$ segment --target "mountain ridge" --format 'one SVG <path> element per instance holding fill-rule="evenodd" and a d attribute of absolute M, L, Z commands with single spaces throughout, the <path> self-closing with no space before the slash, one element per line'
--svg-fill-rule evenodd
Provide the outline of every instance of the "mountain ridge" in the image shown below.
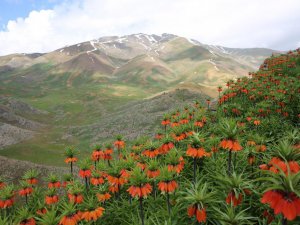
<path fill-rule="evenodd" d="M 38 162 L 46 159 L 48 165 L 56 161 L 57 152 L 61 153 L 66 146 L 73 145 L 86 151 L 90 143 L 105 142 L 108 137 L 112 137 L 122 130 L 122 134 L 129 138 L 133 138 L 141 134 L 152 135 L 148 132 L 154 128 L 152 123 L 157 117 L 167 112 L 166 108 L 160 109 L 160 107 L 171 105 L 175 107 L 182 107 L 181 98 L 189 99 L 189 105 L 193 100 L 198 100 L 204 103 L 206 99 L 217 98 L 217 86 L 224 86 L 227 81 L 245 75 L 250 71 L 256 70 L 259 64 L 274 51 L 263 49 L 233 49 L 220 46 L 205 45 L 197 41 L 169 34 L 157 35 L 149 35 L 140 33 L 121 37 L 115 36 L 101 38 L 64 47 L 48 53 L 16 54 L 0 57 L 0 95 L 18 103 L 8 104 L 4 101 L 0 102 L 0 133 L 6 136 L 5 141 L 0 147 L 0 154 L 4 156 Z M 138 117 L 139 121 L 127 126 L 125 121 L 135 121 Z M 119 129 L 109 128 L 117 121 Z M 46 113 L 29 113 L 34 111 Z M 154 119 L 150 121 L 148 117 Z"/>

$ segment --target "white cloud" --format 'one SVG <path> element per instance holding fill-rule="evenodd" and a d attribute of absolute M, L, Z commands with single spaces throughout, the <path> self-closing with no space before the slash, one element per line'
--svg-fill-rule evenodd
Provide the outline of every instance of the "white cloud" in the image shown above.
<path fill-rule="evenodd" d="M 43 52 L 53 50 L 62 46 L 108 35 L 121 35 L 141 32 L 148 33 L 171 33 L 196 39 L 206 44 L 216 44 L 233 47 L 266 47 L 285 50 L 299 47 L 300 25 L 300 2 L 296 0 L 267 0 L 263 1 L 257 0 L 207 0 L 203 1 L 195 0 L 146 0 L 66 0 L 52 9 L 39 11 L 33 11 L 25 18 L 19 18 L 9 22 L 4 30 L 0 31 L 0 55 L 18 52 Z"/>

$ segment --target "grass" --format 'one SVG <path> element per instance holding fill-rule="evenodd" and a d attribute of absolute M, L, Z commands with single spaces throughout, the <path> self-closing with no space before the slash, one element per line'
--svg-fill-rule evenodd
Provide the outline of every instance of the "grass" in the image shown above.
<path fill-rule="evenodd" d="M 37 135 L 33 138 L 18 144 L 12 145 L 0 150 L 0 155 L 12 158 L 50 165 L 55 165 L 59 166 L 64 165 L 61 155 L 66 147 L 70 145 L 82 150 L 82 154 L 86 154 L 91 147 L 90 144 L 97 141 L 104 142 L 108 140 L 103 134 L 108 130 L 111 134 L 110 138 L 114 138 L 115 132 L 120 132 L 126 135 L 132 133 L 136 135 L 141 132 L 148 134 L 150 129 L 153 131 L 153 121 L 157 119 L 157 115 L 161 115 L 164 111 L 162 111 L 154 105 L 150 107 L 151 102 L 146 104 L 143 99 L 165 90 L 169 87 L 166 84 L 157 82 L 150 76 L 142 76 L 142 74 L 121 75 L 107 80 L 103 83 L 103 77 L 94 77 L 88 74 L 84 74 L 75 78 L 72 82 L 72 86 L 67 87 L 67 81 L 71 75 L 70 73 L 57 73 L 50 64 L 39 64 L 27 69 L 3 73 L 0 78 L 1 84 L 0 94 L 10 96 L 35 108 L 49 112 L 48 114 L 27 114 L 21 113 L 23 117 L 31 120 L 40 122 L 46 125 L 46 129 L 39 130 Z M 145 115 L 144 108 L 153 113 L 152 122 Z M 119 128 L 116 130 L 110 130 L 109 124 L 117 124 Z M 124 124 L 124 116 L 128 116 L 132 124 Z M 61 139 L 66 134 L 71 134 L 71 138 L 67 139 Z M 124 82 L 124 77 L 129 77 L 131 83 Z M 172 101 L 176 101 L 181 96 L 175 96 Z M 135 105 L 141 103 L 141 108 Z M 165 102 L 163 102 L 157 104 L 165 105 Z M 151 71 L 153 75 L 157 71 Z M 93 124 L 96 124 L 96 128 L 93 128 Z M 100 132 L 104 137 L 99 136 Z M 21 77 L 25 74 L 25 78 Z M 136 121 L 138 117 L 140 121 Z"/>

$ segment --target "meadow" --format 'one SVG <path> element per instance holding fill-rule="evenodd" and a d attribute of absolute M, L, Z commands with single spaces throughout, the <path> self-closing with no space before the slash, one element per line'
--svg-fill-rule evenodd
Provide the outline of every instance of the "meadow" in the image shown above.
<path fill-rule="evenodd" d="M 67 174 L 50 174 L 46 177 L 39 177 L 39 171 L 33 170 L 26 171 L 17 184 L 6 182 L 5 178 L 0 178 L 0 224 L 45 225 L 108 224 L 174 225 L 197 224 L 231 225 L 268 224 L 296 225 L 300 223 L 300 135 L 299 131 L 300 117 L 300 49 L 279 55 L 274 55 L 266 59 L 257 72 L 249 72 L 249 76 L 228 81 L 225 88 L 218 87 L 219 97 L 215 106 L 209 98 L 204 102 L 199 100 L 164 115 L 159 122 L 160 127 L 152 138 L 141 136 L 129 142 L 120 135 L 112 138 L 112 142 L 97 143 L 87 155 L 78 154 L 80 149 L 70 146 L 64 150 L 64 157 L 59 153 L 54 159 L 66 164 L 71 171 Z"/>

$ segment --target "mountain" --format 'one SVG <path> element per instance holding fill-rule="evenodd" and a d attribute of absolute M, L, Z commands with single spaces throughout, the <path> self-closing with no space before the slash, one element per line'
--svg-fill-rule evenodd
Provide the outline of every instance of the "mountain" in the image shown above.
<path fill-rule="evenodd" d="M 4 137 L 0 145 L 0 155 L 36 162 L 42 162 L 48 164 L 57 164 L 57 152 L 61 153 L 67 145 L 74 145 L 86 152 L 90 143 L 104 142 L 120 133 L 130 139 L 135 137 L 139 134 L 152 135 L 158 127 L 154 127 L 155 120 L 171 109 L 169 103 L 174 102 L 172 110 L 182 106 L 181 97 L 188 99 L 187 104 L 191 104 L 195 100 L 205 101 L 205 99 L 217 97 L 216 87 L 224 85 L 227 81 L 246 74 L 250 71 L 257 70 L 263 59 L 272 54 L 274 50 L 257 48 L 247 49 L 229 48 L 203 44 L 197 41 L 170 34 L 150 35 L 140 33 L 120 37 L 116 36 L 105 37 L 64 47 L 48 53 L 20 54 L 14 54 L 0 57 L 0 135 Z M 117 129 L 111 129 L 110 125 L 116 123 L 120 124 Z"/>
<path fill-rule="evenodd" d="M 263 59 L 275 52 L 269 49 L 257 48 L 248 49 L 228 48 L 220 46 L 206 45 L 196 41 L 170 34 L 154 35 L 149 35 L 140 33 L 121 37 L 115 36 L 105 37 L 65 47 L 49 53 L 43 54 L 16 54 L 0 57 L 0 71 L 8 71 L 18 69 L 29 69 L 36 65 L 45 64 L 49 65 L 48 72 L 52 74 L 70 72 L 68 85 L 72 85 L 72 81 L 78 76 L 78 73 L 88 73 L 93 77 L 93 81 L 102 80 L 105 78 L 114 79 L 119 79 L 123 82 L 132 81 L 146 85 L 154 81 L 172 83 L 173 86 L 182 82 L 195 82 L 206 85 L 215 86 L 223 84 L 226 80 L 235 78 L 237 74 L 242 75 L 246 75 L 248 71 L 257 69 Z M 128 80 L 123 78 L 127 75 L 131 77 Z"/>

